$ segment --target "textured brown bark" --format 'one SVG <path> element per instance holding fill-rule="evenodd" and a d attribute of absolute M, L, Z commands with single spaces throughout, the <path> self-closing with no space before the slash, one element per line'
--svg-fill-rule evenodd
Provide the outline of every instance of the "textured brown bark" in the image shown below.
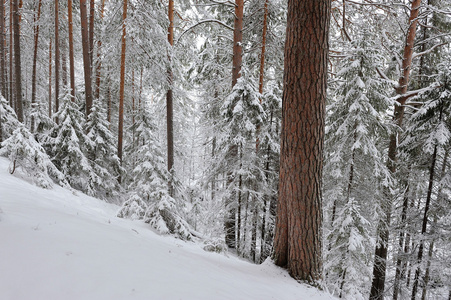
<path fill-rule="evenodd" d="M 72 101 L 75 101 L 75 77 L 74 56 L 74 51 L 73 30 L 73 25 L 72 0 L 68 0 L 68 26 L 69 48 L 69 72 L 71 93 Z"/>
<path fill-rule="evenodd" d="M 95 98 L 98 99 L 100 95 L 101 72 L 101 63 L 102 65 L 101 58 L 101 54 L 102 42 L 100 37 L 99 36 L 97 43 L 97 58 L 96 73 L 95 94 Z M 102 0 L 101 4 L 100 13 L 100 20 L 102 23 L 104 16 L 105 0 Z"/>
<path fill-rule="evenodd" d="M 321 196 L 326 93 L 329 25 L 330 21 L 331 0 L 289 0 L 285 49 L 281 144 L 279 190 L 274 247 L 274 260 L 277 265 L 286 266 L 292 277 L 313 283 L 320 279 L 322 275 L 322 201 Z"/>
<path fill-rule="evenodd" d="M 23 123 L 24 119 L 23 108 L 22 91 L 21 68 L 21 55 L 20 50 L 21 52 L 20 43 L 20 19 L 19 2 L 18 0 L 14 0 L 13 22 L 14 32 L 14 55 L 15 77 L 15 110 L 19 121 Z"/>
<path fill-rule="evenodd" d="M 55 34 L 55 112 L 56 114 L 59 110 L 59 75 L 60 63 L 60 59 L 59 54 L 60 56 L 59 45 L 60 41 L 59 40 L 59 8 L 58 1 L 60 0 L 55 0 L 54 2 L 54 6 Z M 55 121 L 58 125 L 58 117 L 56 117 Z"/>
<path fill-rule="evenodd" d="M 120 97 L 119 101 L 120 101 L 119 105 L 118 136 L 118 156 L 122 164 L 123 139 L 123 134 L 124 112 L 124 104 L 125 82 L 125 69 L 126 47 L 126 29 L 127 7 L 128 1 L 124 0 L 123 5 L 122 29 L 121 48 L 121 58 L 120 81 Z"/>
<path fill-rule="evenodd" d="M 41 12 L 42 0 L 39 0 L 38 3 L 37 10 L 37 14 L 35 17 L 34 39 L 33 65 L 32 66 L 32 84 L 31 101 L 32 107 L 35 105 L 36 101 L 36 84 L 37 62 L 38 45 L 39 35 L 39 23 Z M 35 124 L 34 116 L 32 116 L 31 119 L 31 132 L 34 132 Z"/>
<path fill-rule="evenodd" d="M 5 65 L 5 9 L 3 0 L 1 0 L 0 7 L 0 81 L 1 87 L 0 85 L 2 95 L 7 99 L 8 99 L 7 92 L 7 81 L 5 75 L 6 66 Z"/>
<path fill-rule="evenodd" d="M 386 261 L 388 253 L 389 228 L 391 219 L 391 202 L 389 194 L 387 192 L 382 207 L 385 213 L 385 219 L 380 220 L 378 226 L 378 242 L 375 251 L 375 256 L 373 270 L 373 279 L 370 294 L 370 300 L 382 300 L 384 296 L 385 287 L 386 265 Z M 404 112 L 404 105 L 408 97 L 404 96 L 407 91 L 412 61 L 414 43 L 419 11 L 421 0 L 414 0 L 411 5 L 409 21 L 410 25 L 407 34 L 402 64 L 402 73 L 400 77 L 396 91 L 400 98 L 398 99 L 399 105 L 396 105 L 394 111 L 394 122 L 398 127 L 402 127 Z M 397 133 L 391 134 L 388 152 L 388 165 L 389 169 L 392 174 L 396 171 L 397 147 Z"/>
<path fill-rule="evenodd" d="M 173 75 L 171 67 L 171 61 L 172 49 L 170 49 L 170 53 L 168 57 L 169 62 L 168 69 L 168 82 L 169 86 L 166 97 L 167 113 L 167 146 L 168 166 L 168 170 L 171 174 L 173 173 L 174 157 L 174 152 L 173 129 L 173 92 L 172 88 L 173 80 Z M 168 31 L 168 41 L 172 48 L 174 41 L 174 0 L 169 0 L 168 11 L 169 26 Z M 172 179 L 170 178 L 168 183 L 169 193 L 172 196 L 174 196 L 174 192 L 172 184 Z"/>
<path fill-rule="evenodd" d="M 92 96 L 92 84 L 91 65 L 90 56 L 89 39 L 88 26 L 87 5 L 86 0 L 80 0 L 81 29 L 82 41 L 83 58 L 84 72 L 85 86 L 86 108 L 86 118 L 90 114 L 92 106 L 93 97 Z"/>

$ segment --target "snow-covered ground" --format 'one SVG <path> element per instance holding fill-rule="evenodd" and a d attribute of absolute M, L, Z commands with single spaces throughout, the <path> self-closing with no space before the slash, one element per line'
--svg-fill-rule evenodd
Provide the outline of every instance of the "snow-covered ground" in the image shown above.
<path fill-rule="evenodd" d="M 314 300 L 333 299 L 332 297 L 313 288 L 298 283 L 289 277 L 286 271 L 275 266 L 268 261 L 261 265 L 255 265 L 229 255 L 205 252 L 200 245 L 181 241 L 171 237 L 158 235 L 142 222 L 122 219 L 115 217 L 118 207 L 79 193 L 75 193 L 57 186 L 50 190 L 41 189 L 20 178 L 19 174 L 10 175 L 7 170 L 10 162 L 0 157 L 0 300 L 63 300 L 78 299 L 82 300 L 157 299 L 256 299 L 303 299 Z"/>

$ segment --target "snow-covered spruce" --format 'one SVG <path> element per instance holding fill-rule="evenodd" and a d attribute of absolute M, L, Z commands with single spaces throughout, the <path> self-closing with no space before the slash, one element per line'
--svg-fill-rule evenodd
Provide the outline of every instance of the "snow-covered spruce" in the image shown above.
<path fill-rule="evenodd" d="M 109 128 L 109 123 L 107 120 L 106 110 L 101 105 L 101 100 L 94 100 L 93 105 L 86 124 L 86 133 L 85 145 L 90 164 L 93 171 L 100 178 L 99 182 L 94 182 L 96 189 L 96 196 L 105 199 L 109 199 L 111 200 L 120 189 L 117 179 L 122 170 L 121 168 L 119 159 L 116 153 L 117 151 L 116 146 L 114 143 L 115 139 Z"/>
<path fill-rule="evenodd" d="M 16 128 L 18 128 L 20 123 L 17 118 L 16 114 L 12 108 L 9 105 L 3 96 L 0 95 L 0 142 L 1 142 L 9 137 L 13 132 Z"/>
<path fill-rule="evenodd" d="M 97 188 L 103 184 L 102 179 L 95 171 L 92 167 L 90 161 L 86 155 L 87 151 L 86 146 L 90 144 L 89 137 L 85 134 L 84 127 L 85 118 L 83 113 L 81 113 L 76 102 L 70 100 L 70 95 L 61 100 L 60 111 L 54 115 L 59 119 L 59 123 L 54 129 L 51 136 L 48 140 L 49 146 L 52 156 L 52 160 L 59 170 L 64 174 L 66 179 L 73 188 L 80 190 L 92 196 L 96 194 Z"/>
<path fill-rule="evenodd" d="M 184 240 L 190 240 L 192 236 L 189 226 L 180 216 L 178 212 L 178 206 L 174 198 L 169 195 L 168 188 L 169 172 L 166 170 L 160 144 L 153 134 L 154 126 L 150 117 L 148 109 L 144 107 L 140 109 L 136 115 L 133 127 L 136 138 L 126 149 L 126 153 L 128 153 L 128 167 L 133 166 L 128 182 L 129 190 L 129 199 L 125 201 L 117 215 L 120 217 L 124 217 L 136 219 L 141 219 L 163 234 L 173 234 Z"/>
<path fill-rule="evenodd" d="M 19 168 L 24 171 L 31 180 L 37 185 L 44 188 L 52 188 L 54 179 L 59 185 L 66 186 L 67 184 L 62 173 L 54 165 L 41 145 L 37 142 L 32 134 L 19 122 L 17 128 L 8 139 L 1 143 L 0 155 L 4 155 L 8 157 L 11 162 L 10 173 L 12 174 Z"/>

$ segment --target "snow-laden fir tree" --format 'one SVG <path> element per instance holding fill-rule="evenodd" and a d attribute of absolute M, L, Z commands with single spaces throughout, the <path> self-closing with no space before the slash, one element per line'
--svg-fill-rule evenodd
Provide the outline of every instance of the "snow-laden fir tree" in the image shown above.
<path fill-rule="evenodd" d="M 351 43 L 340 71 L 338 71 L 336 81 L 327 109 L 326 134 L 325 147 L 326 151 L 324 175 L 325 187 L 324 195 L 326 206 L 326 265 L 327 283 L 335 294 L 347 299 L 366 299 L 371 280 L 371 260 L 374 242 L 371 237 L 374 230 L 375 213 L 379 209 L 378 204 L 383 192 L 381 187 L 389 185 L 389 177 L 382 151 L 387 130 L 384 124 L 383 114 L 390 104 L 386 91 L 390 89 L 389 82 L 380 78 L 376 71 L 376 67 L 383 65 L 384 59 L 368 32 L 364 30 L 362 36 Z"/>
<path fill-rule="evenodd" d="M 61 106 L 59 111 L 54 115 L 58 117 L 59 122 L 53 130 L 51 137 L 47 141 L 52 156 L 52 160 L 59 170 L 64 174 L 66 179 L 73 188 L 80 190 L 91 196 L 96 195 L 97 187 L 102 185 L 102 179 L 95 171 L 92 167 L 92 163 L 87 156 L 87 145 L 91 144 L 90 138 L 85 134 L 85 116 L 80 110 L 79 106 L 76 102 L 71 100 L 70 94 L 67 94 L 61 101 Z"/>
<path fill-rule="evenodd" d="M 20 123 L 17 118 L 16 114 L 12 108 L 10 107 L 8 103 L 4 97 L 0 95 L 0 125 L 1 123 L 0 130 L 0 142 L 1 142 L 6 139 L 12 134 L 14 130 L 20 126 Z"/>
<path fill-rule="evenodd" d="M 11 162 L 10 173 L 13 174 L 17 169 L 21 169 L 36 185 L 45 188 L 51 188 L 53 185 L 53 181 L 60 185 L 64 186 L 68 185 L 64 178 L 64 174 L 61 173 L 52 162 L 42 146 L 36 141 L 34 137 L 23 124 L 19 122 L 18 126 L 8 138 L 1 143 L 0 156 L 7 156 Z"/>
<path fill-rule="evenodd" d="M 255 237 L 250 237 L 250 232 L 262 201 L 262 190 L 266 180 L 261 157 L 257 156 L 256 145 L 258 138 L 258 128 L 263 122 L 265 118 L 263 107 L 260 103 L 260 95 L 251 80 L 244 73 L 225 100 L 220 110 L 221 117 L 219 125 L 221 131 L 218 140 L 218 151 L 216 157 L 216 162 L 210 170 L 216 174 L 222 174 L 225 181 L 224 189 L 220 191 L 225 207 L 226 244 L 227 236 L 236 235 L 236 249 L 246 256 L 254 256 L 255 246 Z"/>
<path fill-rule="evenodd" d="M 192 238 L 190 227 L 181 216 L 181 204 L 169 195 L 168 188 L 168 183 L 169 173 L 166 169 L 163 153 L 161 151 L 162 147 L 159 141 L 155 138 L 154 133 L 156 129 L 151 117 L 151 113 L 147 107 L 143 106 L 138 111 L 135 117 L 135 123 L 132 130 L 135 132 L 136 138 L 135 144 L 129 144 L 126 149 L 127 167 L 131 169 L 131 173 L 128 178 L 128 200 L 124 202 L 118 214 L 119 217 L 129 217 L 135 219 L 142 219 L 161 233 L 166 234 L 173 234 L 182 239 L 188 240 Z"/>
<path fill-rule="evenodd" d="M 423 178 L 430 178 L 423 184 L 422 195 L 411 213 L 410 223 L 416 224 L 416 226 L 410 226 L 410 234 L 412 238 L 419 246 L 415 247 L 409 260 L 417 262 L 412 267 L 412 278 L 413 284 L 412 295 L 420 294 L 424 297 L 428 295 L 440 298 L 446 295 L 447 291 L 435 282 L 450 282 L 449 273 L 437 271 L 450 262 L 440 254 L 450 247 L 450 240 L 446 238 L 447 232 L 445 228 L 449 227 L 449 217 L 447 213 L 449 209 L 449 185 L 445 185 L 449 180 L 449 156 L 451 137 L 451 69 L 448 63 L 441 63 L 437 65 L 438 73 L 430 86 L 425 88 L 416 96 L 408 100 L 413 105 L 420 105 L 408 119 L 404 139 L 400 145 L 404 160 L 416 162 L 409 167 Z M 403 291 L 403 286 L 401 286 L 401 294 Z"/>
<path fill-rule="evenodd" d="M 95 185 L 96 196 L 107 199 L 111 199 L 119 190 L 119 186 L 117 178 L 121 170 L 119 158 L 118 158 L 116 153 L 117 151 L 115 143 L 115 139 L 109 128 L 106 111 L 102 106 L 100 100 L 97 99 L 93 101 L 92 110 L 88 117 L 85 130 L 87 138 L 85 140 L 85 146 L 93 172 L 99 177 L 100 181 Z"/>

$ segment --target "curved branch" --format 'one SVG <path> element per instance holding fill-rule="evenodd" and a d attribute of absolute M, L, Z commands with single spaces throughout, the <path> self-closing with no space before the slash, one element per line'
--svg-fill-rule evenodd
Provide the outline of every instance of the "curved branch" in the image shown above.
<path fill-rule="evenodd" d="M 214 19 L 209 19 L 201 21 L 185 30 L 185 31 L 181 33 L 177 40 L 175 44 L 178 44 L 179 41 L 184 34 L 198 26 L 205 23 L 215 23 L 219 24 L 232 31 L 234 30 L 233 28 L 222 22 L 218 20 Z"/>

